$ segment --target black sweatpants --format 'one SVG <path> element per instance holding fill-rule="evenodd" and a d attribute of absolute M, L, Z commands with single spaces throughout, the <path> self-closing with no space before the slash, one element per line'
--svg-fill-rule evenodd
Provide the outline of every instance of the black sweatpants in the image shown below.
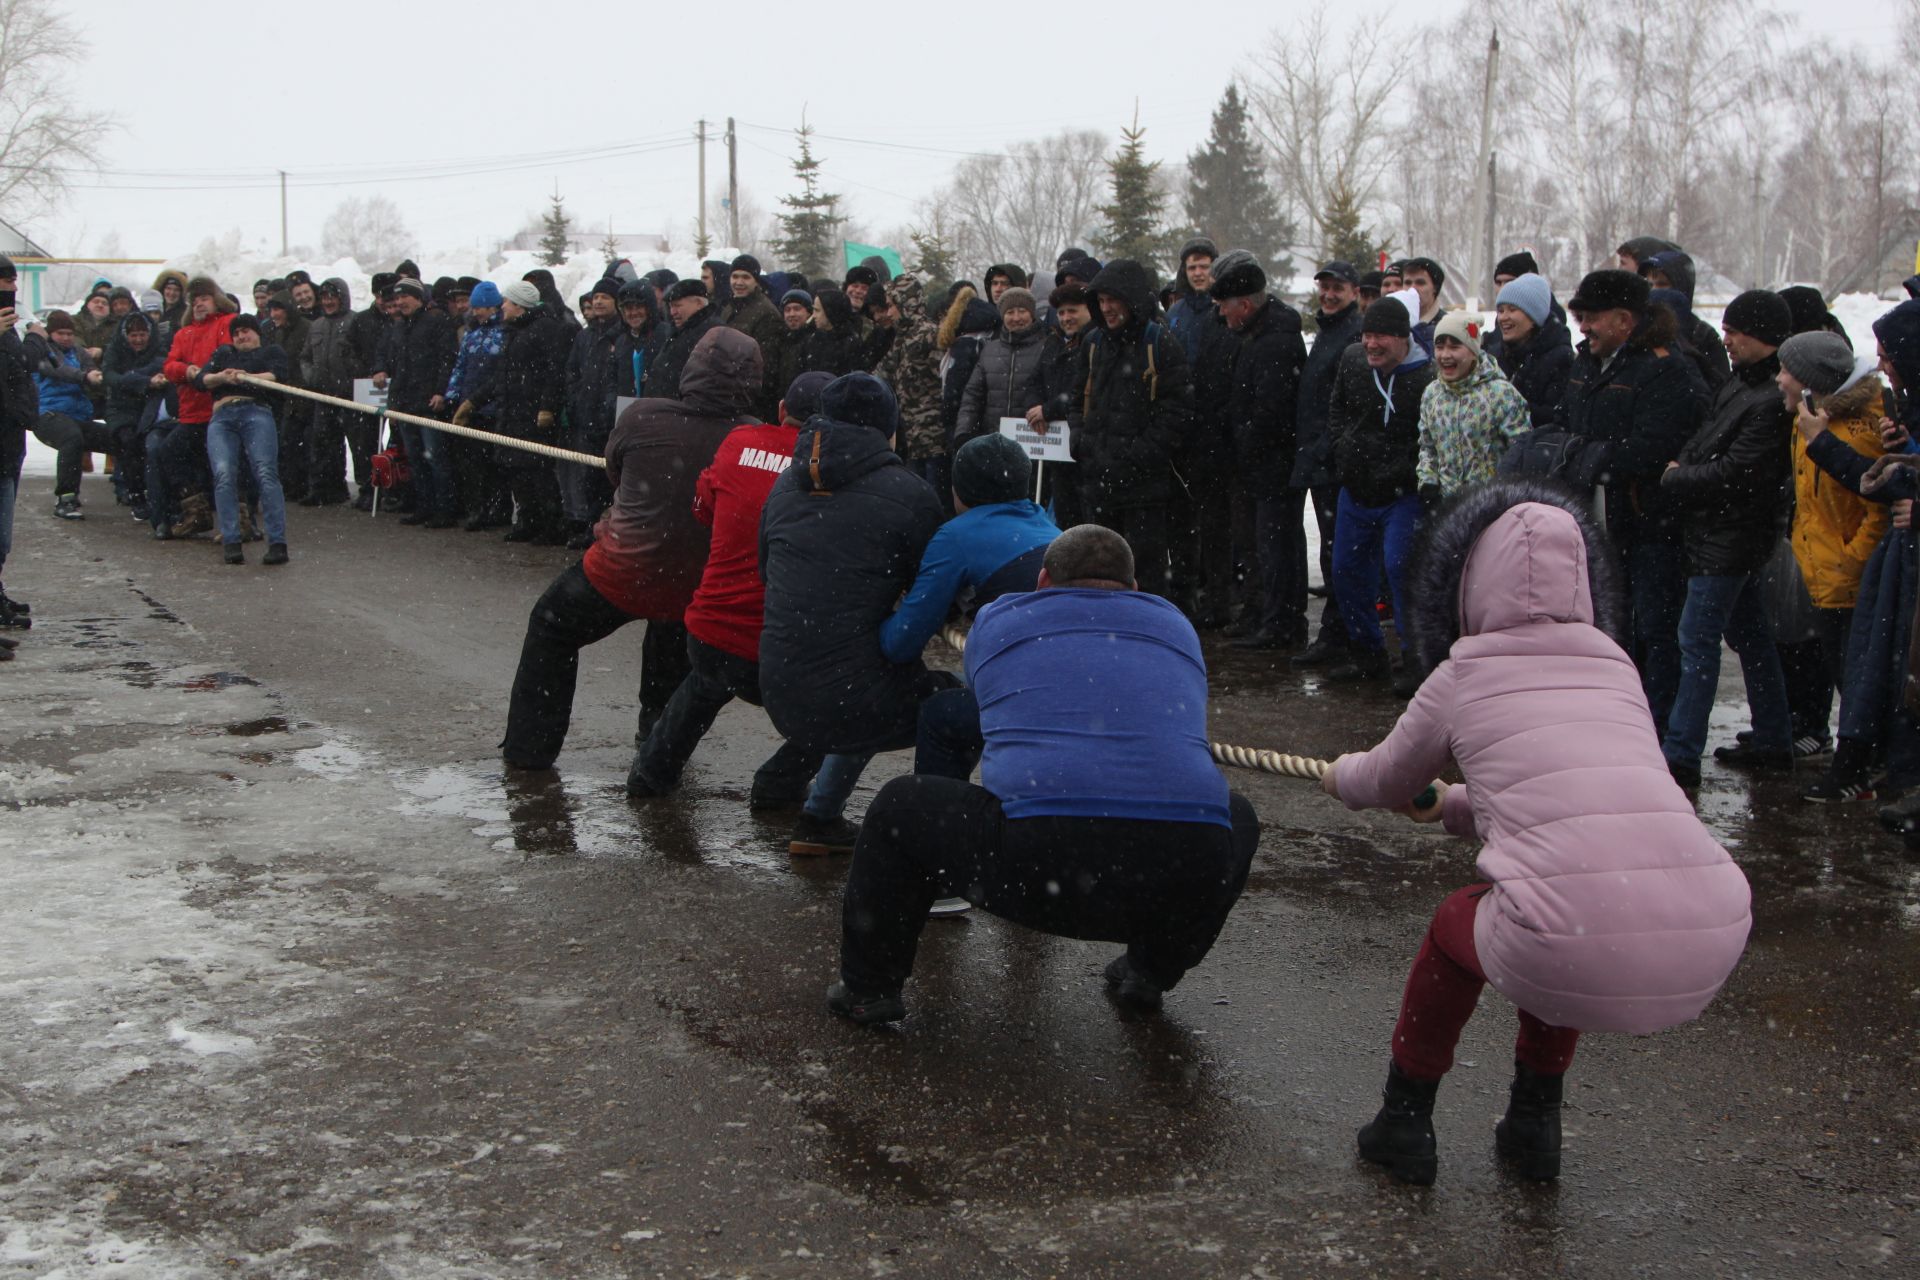
<path fill-rule="evenodd" d="M 941 897 L 962 896 L 985 911 L 1036 930 L 1060 936 L 1125 943 L 1135 969 L 1168 990 L 1205 957 L 1244 887 L 1260 836 L 1252 804 L 1237 793 L 1230 795 L 1231 827 L 1205 823 L 1069 817 L 1005 818 L 999 799 L 982 787 L 948 778 L 908 774 L 883 786 L 865 815 L 843 897 L 841 972 L 849 988 L 865 993 L 897 991 L 910 973 L 930 904 Z"/>
<path fill-rule="evenodd" d="M 1170 525 L 1167 501 L 1111 503 L 1097 487 L 1086 492 L 1086 519 L 1119 533 L 1127 542 L 1134 558 L 1137 584 L 1140 590 L 1172 599 L 1170 576 Z"/>
<path fill-rule="evenodd" d="M 638 619 L 613 605 L 592 586 L 579 562 L 561 572 L 532 608 L 510 698 L 508 727 L 501 745 L 504 760 L 518 768 L 549 768 L 558 755 L 567 734 L 576 686 L 580 650 Z M 640 717 L 646 724 L 657 718 L 690 670 L 686 652 L 687 632 L 678 619 L 648 620 L 642 646 Z"/>
<path fill-rule="evenodd" d="M 48 412 L 40 415 L 32 427 L 33 434 L 45 445 L 57 452 L 55 495 L 78 495 L 84 457 L 89 452 L 111 453 L 115 446 L 112 432 L 102 423 L 90 419 L 82 421 L 59 412 Z"/>

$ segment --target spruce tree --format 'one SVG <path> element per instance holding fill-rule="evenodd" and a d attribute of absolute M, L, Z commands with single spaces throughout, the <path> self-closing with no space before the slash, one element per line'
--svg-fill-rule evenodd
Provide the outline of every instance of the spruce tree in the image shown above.
<path fill-rule="evenodd" d="M 1162 209 L 1164 197 L 1155 180 L 1159 161 L 1148 162 L 1144 156 L 1144 132 L 1135 116 L 1134 126 L 1121 132 L 1124 140 L 1120 150 L 1108 161 L 1112 202 L 1096 209 L 1106 223 L 1097 245 L 1106 259 L 1132 258 L 1157 273 L 1161 268 L 1160 260 L 1166 249 L 1167 236 Z"/>
<path fill-rule="evenodd" d="M 945 238 L 937 224 L 925 231 L 915 230 L 909 233 L 913 251 L 914 267 L 921 280 L 931 286 L 936 283 L 943 285 L 952 282 L 957 261 L 957 252 Z"/>
<path fill-rule="evenodd" d="M 610 226 L 601 246 L 601 251 L 609 265 L 622 257 L 618 241 Z"/>
<path fill-rule="evenodd" d="M 785 265 L 815 278 L 838 274 L 837 229 L 845 219 L 837 213 L 838 195 L 820 191 L 820 162 L 811 153 L 812 128 L 804 123 L 796 132 L 799 143 L 799 155 L 792 165 L 801 185 L 800 194 L 781 197 L 781 203 L 791 211 L 776 215 L 782 233 L 774 240 L 774 248 Z"/>
<path fill-rule="evenodd" d="M 1361 210 L 1352 190 L 1344 182 L 1336 184 L 1330 194 L 1328 207 L 1321 216 L 1323 261 L 1345 261 L 1362 273 L 1376 269 L 1381 246 L 1376 244 L 1369 229 L 1361 225 Z"/>
<path fill-rule="evenodd" d="M 1261 152 L 1248 127 L 1248 114 L 1236 85 L 1230 83 L 1213 115 L 1210 135 L 1203 147 L 1190 155 L 1183 209 L 1195 234 L 1211 239 L 1221 253 L 1242 248 L 1254 254 L 1271 278 L 1284 278 L 1292 269 L 1287 250 L 1295 235 L 1295 228 L 1283 212 L 1263 170 Z"/>
<path fill-rule="evenodd" d="M 551 209 L 542 217 L 543 234 L 539 242 L 542 263 L 550 267 L 564 265 L 570 248 L 569 221 L 565 211 L 563 198 L 556 192 L 551 198 Z"/>

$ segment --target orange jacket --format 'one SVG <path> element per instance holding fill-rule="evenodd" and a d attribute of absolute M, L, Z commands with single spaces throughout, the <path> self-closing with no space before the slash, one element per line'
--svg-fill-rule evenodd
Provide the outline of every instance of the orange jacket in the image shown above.
<path fill-rule="evenodd" d="M 1825 609 L 1851 609 L 1856 603 L 1859 581 L 1867 561 L 1890 525 L 1888 506 L 1862 498 L 1820 469 L 1808 457 L 1804 441 L 1797 430 L 1791 434 L 1796 504 L 1791 533 L 1794 554 L 1814 606 Z M 1831 434 L 1866 458 L 1877 458 L 1883 453 L 1878 422 L 1885 414 L 1882 382 L 1871 375 L 1853 386 L 1824 399 L 1819 405 L 1829 416 Z"/>

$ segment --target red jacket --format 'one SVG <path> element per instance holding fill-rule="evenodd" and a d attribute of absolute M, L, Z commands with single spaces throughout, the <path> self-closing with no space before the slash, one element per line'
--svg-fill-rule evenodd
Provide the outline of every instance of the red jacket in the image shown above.
<path fill-rule="evenodd" d="M 211 394 L 193 385 L 186 372 L 189 366 L 204 366 L 217 348 L 229 343 L 233 313 L 217 312 L 206 321 L 186 324 L 175 333 L 163 371 L 168 380 L 179 386 L 178 422 L 188 425 L 208 424 L 212 415 L 213 403 Z"/>
<path fill-rule="evenodd" d="M 762 509 L 772 487 L 791 462 L 799 428 L 785 425 L 751 425 L 737 428 L 726 437 L 711 463 L 698 478 L 694 516 L 713 529 L 705 572 L 684 617 L 689 633 L 703 643 L 757 664 L 765 592 L 758 565 L 758 535 Z"/>

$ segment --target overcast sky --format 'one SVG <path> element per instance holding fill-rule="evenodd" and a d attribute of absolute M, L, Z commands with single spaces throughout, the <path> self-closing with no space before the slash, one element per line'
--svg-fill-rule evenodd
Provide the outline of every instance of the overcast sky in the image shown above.
<path fill-rule="evenodd" d="M 1200 143 L 1226 79 L 1275 25 L 1312 9 L 1296 0 L 1218 0 L 1196 7 L 1119 0 L 1097 5 L 1014 3 L 864 3 L 460 0 L 338 0 L 307 5 L 273 3 L 155 4 L 151 0 L 60 3 L 92 42 L 78 97 L 122 121 L 103 158 L 110 176 L 82 179 L 67 207 L 24 228 L 57 254 L 92 252 L 113 232 L 125 257 L 167 257 L 229 230 L 278 249 L 281 207 L 275 170 L 288 170 L 290 242 L 318 246 L 323 219 L 344 198 L 379 193 L 396 200 L 423 250 L 492 246 L 559 186 L 576 221 L 628 231 L 668 230 L 683 240 L 697 199 L 695 120 L 709 120 L 708 188 L 725 181 L 725 150 L 716 140 L 729 113 L 739 122 L 739 183 L 766 208 L 791 187 L 792 130 L 806 110 L 833 190 L 877 233 L 909 220 L 912 202 L 937 186 L 961 155 L 1075 126 L 1117 133 L 1138 107 L 1151 155 L 1178 160 Z M 1886 0 L 1783 0 L 1808 28 L 1847 42 L 1890 40 L 1894 22 Z M 1432 18 L 1434 5 L 1375 5 L 1370 10 L 1407 29 Z M 710 206 L 709 222 L 724 232 L 724 214 Z"/>

